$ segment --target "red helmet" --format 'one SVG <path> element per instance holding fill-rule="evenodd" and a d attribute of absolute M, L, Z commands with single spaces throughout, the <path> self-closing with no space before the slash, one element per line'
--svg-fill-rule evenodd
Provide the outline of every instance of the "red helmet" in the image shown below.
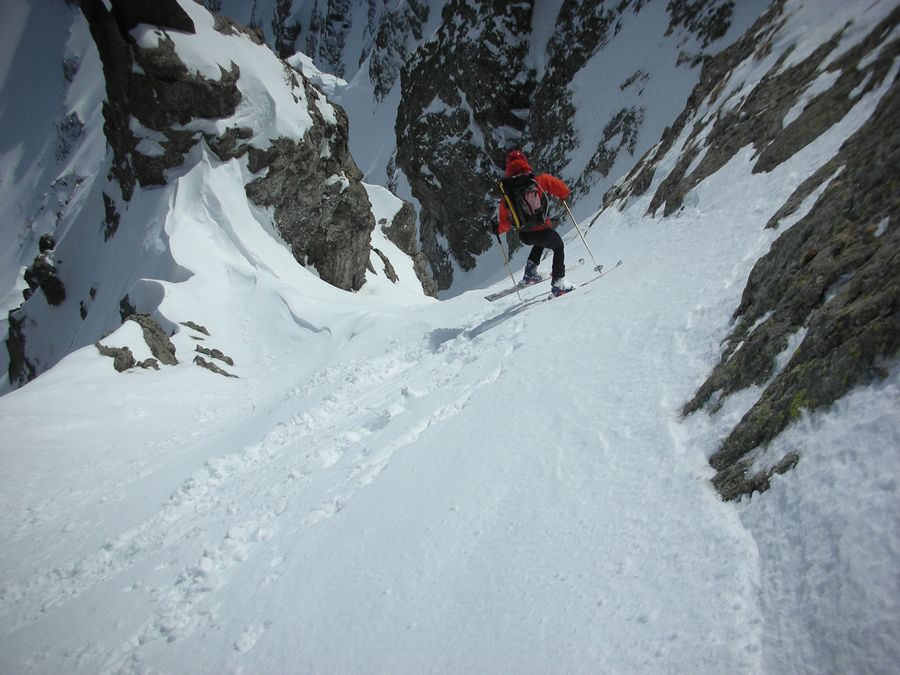
<path fill-rule="evenodd" d="M 506 165 L 508 165 L 512 162 L 518 160 L 527 160 L 521 150 L 515 149 L 508 152 L 506 156 Z"/>

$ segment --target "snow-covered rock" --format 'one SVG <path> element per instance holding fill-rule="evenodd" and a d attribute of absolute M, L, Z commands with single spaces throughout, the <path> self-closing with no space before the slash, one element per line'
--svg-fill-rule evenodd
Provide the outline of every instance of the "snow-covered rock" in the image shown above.
<path fill-rule="evenodd" d="M 36 235 L 53 232 L 59 241 L 54 264 L 32 264 L 24 305 L 9 297 L 8 374 L 10 385 L 18 386 L 55 364 L 63 355 L 115 329 L 123 318 L 120 307 L 154 315 L 160 298 L 136 289 L 146 280 L 179 281 L 193 273 L 171 260 L 167 241 L 155 237 L 164 227 L 166 205 L 150 203 L 205 157 L 221 163 L 236 162 L 241 168 L 241 190 L 259 212 L 259 217 L 288 246 L 296 260 L 336 287 L 356 292 L 365 284 L 375 220 L 360 171 L 349 153 L 347 116 L 305 77 L 315 68 L 294 68 L 277 58 L 260 40 L 258 33 L 211 13 L 195 2 L 130 3 L 90 0 L 80 4 L 81 15 L 59 11 L 81 36 L 65 53 L 66 89 L 74 95 L 83 86 L 80 81 L 100 78 L 105 86 L 63 106 L 55 160 L 46 169 L 48 176 L 62 164 L 52 183 L 60 193 L 55 222 L 43 217 Z M 427 271 L 419 264 L 416 275 L 428 285 Z M 117 275 L 109 272 L 110 257 L 117 257 Z M 92 148 L 91 162 L 82 161 L 86 148 Z M 156 213 L 153 219 L 146 219 L 145 207 Z M 30 291 L 40 286 L 45 291 L 37 296 Z M 28 255 L 23 241 L 19 259 Z"/>
<path fill-rule="evenodd" d="M 765 225 L 783 232 L 751 272 L 718 365 L 683 409 L 686 415 L 704 408 L 717 413 L 727 397 L 753 386 L 764 387 L 763 394 L 739 421 L 711 458 L 717 487 L 728 499 L 768 488 L 773 470 L 781 471 L 797 463 L 794 451 L 756 462 L 770 442 L 805 411 L 827 407 L 859 385 L 885 379 L 900 350 L 897 310 L 900 246 L 896 228 L 882 228 L 897 208 L 897 193 L 885 181 L 885 173 L 898 164 L 897 90 L 900 8 L 875 7 L 863 23 L 855 21 L 851 11 L 836 2 L 816 30 L 820 43 L 801 32 L 819 9 L 776 2 L 738 43 L 708 61 L 686 107 L 653 152 L 607 195 L 606 202 L 623 208 L 639 194 L 652 194 L 648 213 L 669 215 L 685 208 L 692 189 L 751 149 L 754 173 L 767 174 L 804 156 L 815 140 L 831 137 L 841 144 L 836 155 L 809 157 L 817 170 L 790 194 L 771 195 L 779 207 Z"/>

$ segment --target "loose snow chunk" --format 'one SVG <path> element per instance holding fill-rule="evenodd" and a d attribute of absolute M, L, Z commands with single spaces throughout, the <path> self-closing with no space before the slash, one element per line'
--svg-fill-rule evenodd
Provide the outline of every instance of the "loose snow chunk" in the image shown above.
<path fill-rule="evenodd" d="M 340 183 L 341 187 L 340 191 L 341 193 L 349 187 L 350 183 L 348 179 L 342 171 L 340 175 L 335 174 L 329 177 L 325 182 L 326 186 L 334 185 Z"/>
<path fill-rule="evenodd" d="M 129 121 L 129 128 L 136 137 L 161 142 L 167 140 L 166 136 L 162 133 L 149 128 L 140 123 L 133 115 Z"/>
<path fill-rule="evenodd" d="M 165 150 L 159 143 L 154 140 L 149 139 L 141 139 L 136 148 L 137 152 L 145 156 L 162 156 L 165 154 Z"/>
<path fill-rule="evenodd" d="M 331 104 L 329 104 L 326 98 L 322 93 L 317 91 L 316 96 L 315 104 L 320 113 L 327 122 L 332 125 L 338 125 L 338 120 L 334 108 Z"/>
<path fill-rule="evenodd" d="M 313 123 L 308 111 L 304 87 L 290 87 L 289 77 L 290 69 L 264 45 L 257 45 L 245 34 L 224 35 L 215 30 L 213 16 L 203 6 L 193 2 L 181 2 L 182 7 L 194 22 L 196 34 L 190 35 L 176 31 L 166 32 L 166 36 L 174 43 L 176 53 L 190 71 L 210 80 L 220 81 L 223 71 L 230 72 L 234 64 L 241 70 L 237 85 L 241 95 L 241 101 L 233 118 L 218 121 L 224 128 L 249 121 L 258 134 L 251 142 L 258 147 L 264 147 L 278 136 L 300 141 Z M 141 45 L 157 38 L 158 28 L 138 25 L 131 33 Z"/>
<path fill-rule="evenodd" d="M 438 96 L 435 96 L 429 106 L 422 111 L 420 117 L 430 114 L 442 114 L 447 112 L 451 107 Z"/>
<path fill-rule="evenodd" d="M 137 46 L 142 49 L 157 49 L 164 36 L 164 33 L 158 28 L 145 25 L 136 27 L 132 32 L 132 36 L 135 38 Z"/>
<path fill-rule="evenodd" d="M 348 86 L 347 81 L 334 75 L 324 73 L 317 68 L 310 57 L 302 53 L 298 53 L 287 59 L 287 63 L 306 77 L 316 88 L 320 90 L 328 97 L 334 97 L 335 93 L 338 89 L 342 89 Z"/>

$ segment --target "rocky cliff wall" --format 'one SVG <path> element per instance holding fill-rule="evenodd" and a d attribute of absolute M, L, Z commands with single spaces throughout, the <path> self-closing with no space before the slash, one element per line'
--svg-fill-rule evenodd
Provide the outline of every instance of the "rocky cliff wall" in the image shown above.
<path fill-rule="evenodd" d="M 300 264 L 313 268 L 323 280 L 344 290 L 357 290 L 365 283 L 374 219 L 358 167 L 349 153 L 347 115 L 313 87 L 303 74 L 283 63 L 282 85 L 312 122 L 302 135 L 267 138 L 278 123 L 261 116 L 231 123 L 243 101 L 240 66 L 235 60 L 218 67 L 218 76 L 202 74 L 182 61 L 172 36 L 192 36 L 196 30 L 190 15 L 177 0 L 155 2 L 84 0 L 80 6 L 100 57 L 106 93 L 103 109 L 103 132 L 109 148 L 108 173 L 95 197 L 97 204 L 78 203 L 84 213 L 98 213 L 97 231 L 102 243 L 113 245 L 123 216 L 139 190 L 166 185 L 172 173 L 178 174 L 202 146 L 223 161 L 240 158 L 249 171 L 245 194 L 255 205 L 272 209 L 277 230 Z M 74 242 L 61 241 L 67 266 L 59 268 L 48 253 L 35 262 L 33 278 L 23 305 L 11 312 L 7 344 L 10 384 L 21 385 L 55 363 L 61 344 L 69 340 L 74 348 L 101 337 L 82 335 L 78 338 L 44 335 L 49 331 L 59 332 L 61 317 L 47 322 L 45 304 L 63 307 L 67 303 L 81 303 L 81 320 L 91 306 L 95 317 L 110 299 L 92 287 L 90 297 L 66 296 L 66 281 L 87 276 L 87 272 L 72 267 Z M 262 44 L 259 34 L 222 17 L 215 17 L 215 31 Z M 138 25 L 156 25 L 155 40 L 136 39 Z M 132 304 L 120 295 L 108 309 L 114 316 L 120 303 Z M 57 356 L 48 359 L 47 349 L 28 348 L 42 342 Z M 86 331 L 85 325 L 71 327 L 73 334 Z M 92 245 L 81 241 L 77 249 Z M 427 274 L 419 269 L 427 285 Z"/>
<path fill-rule="evenodd" d="M 706 64 L 688 105 L 651 155 L 606 196 L 607 205 L 619 205 L 656 185 L 648 215 L 676 213 L 688 191 L 729 162 L 742 147 L 755 148 L 753 173 L 771 171 L 837 125 L 863 97 L 883 91 L 871 117 L 843 142 L 836 155 L 805 180 L 765 226 L 778 229 L 812 196 L 815 204 L 790 225 L 752 269 L 719 363 L 683 410 L 683 414 L 715 414 L 727 397 L 750 386 L 762 387 L 762 394 L 711 457 L 717 489 L 728 499 L 767 489 L 772 473 L 785 471 L 803 458 L 792 452 L 757 462 L 769 442 L 804 412 L 827 407 L 856 387 L 884 378 L 900 357 L 900 239 L 896 226 L 900 202 L 896 167 L 900 164 L 900 135 L 896 121 L 900 112 L 898 7 L 852 47 L 838 50 L 846 26 L 808 56 L 787 66 L 790 50 L 782 53 L 768 73 L 743 95 L 722 89 L 739 67 L 768 57 L 785 19 L 785 2 L 776 2 L 741 41 Z M 663 157 L 680 151 L 680 159 L 669 172 L 661 176 Z M 784 354 L 790 356 L 783 368 L 775 367 Z"/>

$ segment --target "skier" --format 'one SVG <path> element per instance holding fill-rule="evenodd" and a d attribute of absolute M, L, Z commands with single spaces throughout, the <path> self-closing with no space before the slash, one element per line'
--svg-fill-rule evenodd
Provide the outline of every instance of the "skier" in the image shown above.
<path fill-rule="evenodd" d="M 563 200 L 570 196 L 570 190 L 562 180 L 546 173 L 535 176 L 524 154 L 519 150 L 511 150 L 506 157 L 506 178 L 501 183 L 505 195 L 500 201 L 498 222 L 494 234 L 499 235 L 510 230 L 512 226 L 510 219 L 512 215 L 522 243 L 533 246 L 525 266 L 524 275 L 519 285 L 524 286 L 541 281 L 542 277 L 537 271 L 544 249 L 548 248 L 553 251 L 551 291 L 555 297 L 568 292 L 575 287 L 565 279 L 564 242 L 554 228 L 554 224 L 547 215 L 547 193 Z M 526 214 L 530 209 L 527 203 L 531 198 L 539 199 L 542 206 L 534 209 L 535 215 Z M 529 185 L 533 195 L 526 194 L 528 187 L 522 188 L 516 186 Z M 511 215 L 508 203 L 517 211 Z"/>

